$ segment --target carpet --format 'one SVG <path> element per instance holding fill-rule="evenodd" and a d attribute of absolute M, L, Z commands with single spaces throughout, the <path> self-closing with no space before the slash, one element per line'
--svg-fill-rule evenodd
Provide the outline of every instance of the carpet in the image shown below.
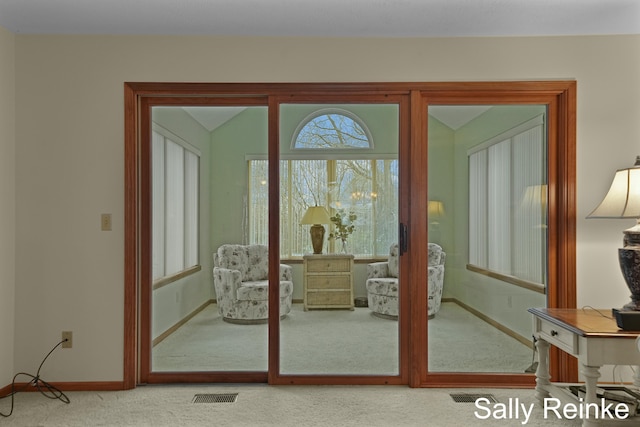
<path fill-rule="evenodd" d="M 373 316 L 368 308 L 356 308 L 352 310 L 325 310 L 303 311 L 301 304 L 294 304 L 292 313 L 280 322 L 281 345 L 280 368 L 282 374 L 315 374 L 398 375 L 398 322 Z M 153 372 L 182 371 L 267 371 L 268 325 L 237 325 L 224 322 L 217 313 L 216 305 L 212 304 L 153 348 L 152 367 Z M 440 372 L 523 372 L 531 364 L 532 350 L 455 304 L 448 302 L 443 304 L 437 316 L 429 321 L 429 370 Z"/>
<path fill-rule="evenodd" d="M 502 427 L 533 426 L 556 427 L 581 427 L 581 420 L 559 419 L 555 416 L 545 417 L 541 405 L 534 405 L 530 419 L 515 416 L 505 419 L 508 414 L 503 414 L 502 418 L 477 419 L 478 408 L 472 403 L 455 403 L 449 393 L 460 393 L 461 389 L 414 389 L 403 386 L 277 386 L 228 384 L 230 385 L 147 386 L 125 391 L 107 392 L 68 392 L 71 403 L 67 405 L 57 400 L 48 399 L 37 393 L 22 393 L 17 396 L 14 414 L 10 418 L 0 419 L 0 425 L 8 427 L 139 427 L 208 427 L 215 426 L 238 427 L 420 427 L 481 426 Z M 535 403 L 534 390 L 498 389 L 465 389 L 464 393 L 491 393 L 503 406 L 515 401 L 528 407 Z M 192 403 L 195 393 L 239 393 L 236 403 L 207 404 Z M 636 417 L 623 422 L 614 421 L 602 423 L 602 427 L 638 426 Z M 8 410 L 8 401 L 1 405 L 3 411 Z"/>

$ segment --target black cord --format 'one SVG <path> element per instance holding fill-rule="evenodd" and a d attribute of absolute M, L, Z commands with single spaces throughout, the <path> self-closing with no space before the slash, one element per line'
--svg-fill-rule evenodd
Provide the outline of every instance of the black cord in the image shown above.
<path fill-rule="evenodd" d="M 609 316 L 605 314 L 599 310 L 589 305 L 586 305 L 582 307 L 582 311 L 584 312 L 587 308 L 591 309 L 595 311 L 601 316 L 608 319 L 615 319 L 611 316 Z"/>
<path fill-rule="evenodd" d="M 45 356 L 40 365 L 35 376 L 22 372 L 16 374 L 13 378 L 11 388 L 11 392 L 7 395 L 0 397 L 0 399 L 11 397 L 11 406 L 8 414 L 0 413 L 1 417 L 7 417 L 11 416 L 13 412 L 15 395 L 19 392 L 26 390 L 28 386 L 33 385 L 44 396 L 51 399 L 58 399 L 67 404 L 71 403 L 70 402 L 69 398 L 59 389 L 40 378 L 40 371 L 44 363 L 54 350 L 62 344 L 67 341 L 66 339 L 61 341 Z M 21 375 L 28 377 L 32 379 L 19 390 L 16 390 L 16 379 Z"/>

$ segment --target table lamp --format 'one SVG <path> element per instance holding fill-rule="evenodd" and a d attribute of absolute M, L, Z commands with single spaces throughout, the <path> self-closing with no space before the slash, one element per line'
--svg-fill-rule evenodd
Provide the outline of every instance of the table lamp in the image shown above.
<path fill-rule="evenodd" d="M 610 188 L 602 202 L 587 218 L 636 218 L 636 225 L 624 231 L 623 248 L 618 249 L 620 267 L 624 278 L 631 292 L 631 302 L 624 306 L 623 310 L 640 311 L 640 186 L 640 156 L 636 156 L 634 167 L 617 170 Z"/>
<path fill-rule="evenodd" d="M 438 220 L 445 216 L 444 206 L 442 201 L 433 200 L 429 200 L 427 209 L 428 213 L 428 218 L 432 224 L 438 224 Z"/>
<path fill-rule="evenodd" d="M 323 224 L 330 224 L 330 217 L 328 211 L 322 206 L 314 206 L 308 208 L 301 220 L 301 224 L 313 224 L 310 228 L 310 233 L 314 254 L 321 254 L 324 239 L 325 231 Z"/>

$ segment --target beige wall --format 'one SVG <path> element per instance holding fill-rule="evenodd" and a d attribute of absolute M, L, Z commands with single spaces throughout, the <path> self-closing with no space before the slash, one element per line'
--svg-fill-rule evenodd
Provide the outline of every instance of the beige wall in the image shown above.
<path fill-rule="evenodd" d="M 535 38 L 351 39 L 168 37 L 132 36 L 57 36 L 15 35 L 16 90 L 16 193 L 17 197 L 15 339 L 15 371 L 31 370 L 60 338 L 60 330 L 74 330 L 74 348 L 53 353 L 44 372 L 48 381 L 117 381 L 122 379 L 123 353 L 123 157 L 123 81 L 240 82 L 353 81 L 435 81 L 576 79 L 578 83 L 578 303 L 604 307 L 621 306 L 629 296 L 615 263 L 622 230 L 630 221 L 583 220 L 608 188 L 614 169 L 630 165 L 638 152 L 640 105 L 640 36 Z M 100 214 L 113 213 L 113 232 L 100 232 Z M 1 219 L 0 232 L 10 229 L 14 221 Z M 11 60 L 11 50 L 2 50 L 2 65 Z M 11 337 L 11 332 L 1 326 L 0 338 Z M 0 100 L 0 109 L 11 110 L 10 104 Z M 11 42 L 11 37 L 2 34 L 0 42 Z M 0 78 L 0 89 L 11 85 Z"/>
<path fill-rule="evenodd" d="M 15 132 L 15 68 L 14 54 L 15 38 L 13 34 L 0 28 L 0 344 L 0 388 L 10 383 L 13 376 L 14 358 L 14 346 L 15 270 Z"/>

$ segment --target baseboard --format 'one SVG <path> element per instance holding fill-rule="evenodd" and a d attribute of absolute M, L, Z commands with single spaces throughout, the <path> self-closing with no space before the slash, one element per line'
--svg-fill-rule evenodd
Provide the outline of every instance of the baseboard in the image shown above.
<path fill-rule="evenodd" d="M 10 393 L 11 393 L 12 388 L 11 384 L 4 387 L 0 388 L 0 398 L 6 396 Z"/>
<path fill-rule="evenodd" d="M 185 317 L 168 329 L 153 340 L 152 345 L 155 346 L 161 342 L 170 335 L 182 326 L 212 303 L 215 303 L 215 300 L 208 300 Z"/>
<path fill-rule="evenodd" d="M 487 323 L 488 323 L 497 329 L 506 334 L 517 340 L 528 347 L 533 350 L 533 344 L 532 340 L 521 335 L 500 323 L 491 318 L 479 311 L 471 307 L 455 298 L 444 298 L 440 301 L 445 302 L 451 302 L 455 303 L 466 310 Z"/>
<path fill-rule="evenodd" d="M 112 382 L 50 382 L 48 383 L 62 391 L 120 391 L 126 389 L 123 381 L 114 381 Z M 38 391 L 40 390 L 30 383 L 15 383 L 15 389 L 21 392 L 31 392 Z M 12 390 L 12 385 L 10 384 L 0 389 L 0 397 L 8 395 Z"/>

